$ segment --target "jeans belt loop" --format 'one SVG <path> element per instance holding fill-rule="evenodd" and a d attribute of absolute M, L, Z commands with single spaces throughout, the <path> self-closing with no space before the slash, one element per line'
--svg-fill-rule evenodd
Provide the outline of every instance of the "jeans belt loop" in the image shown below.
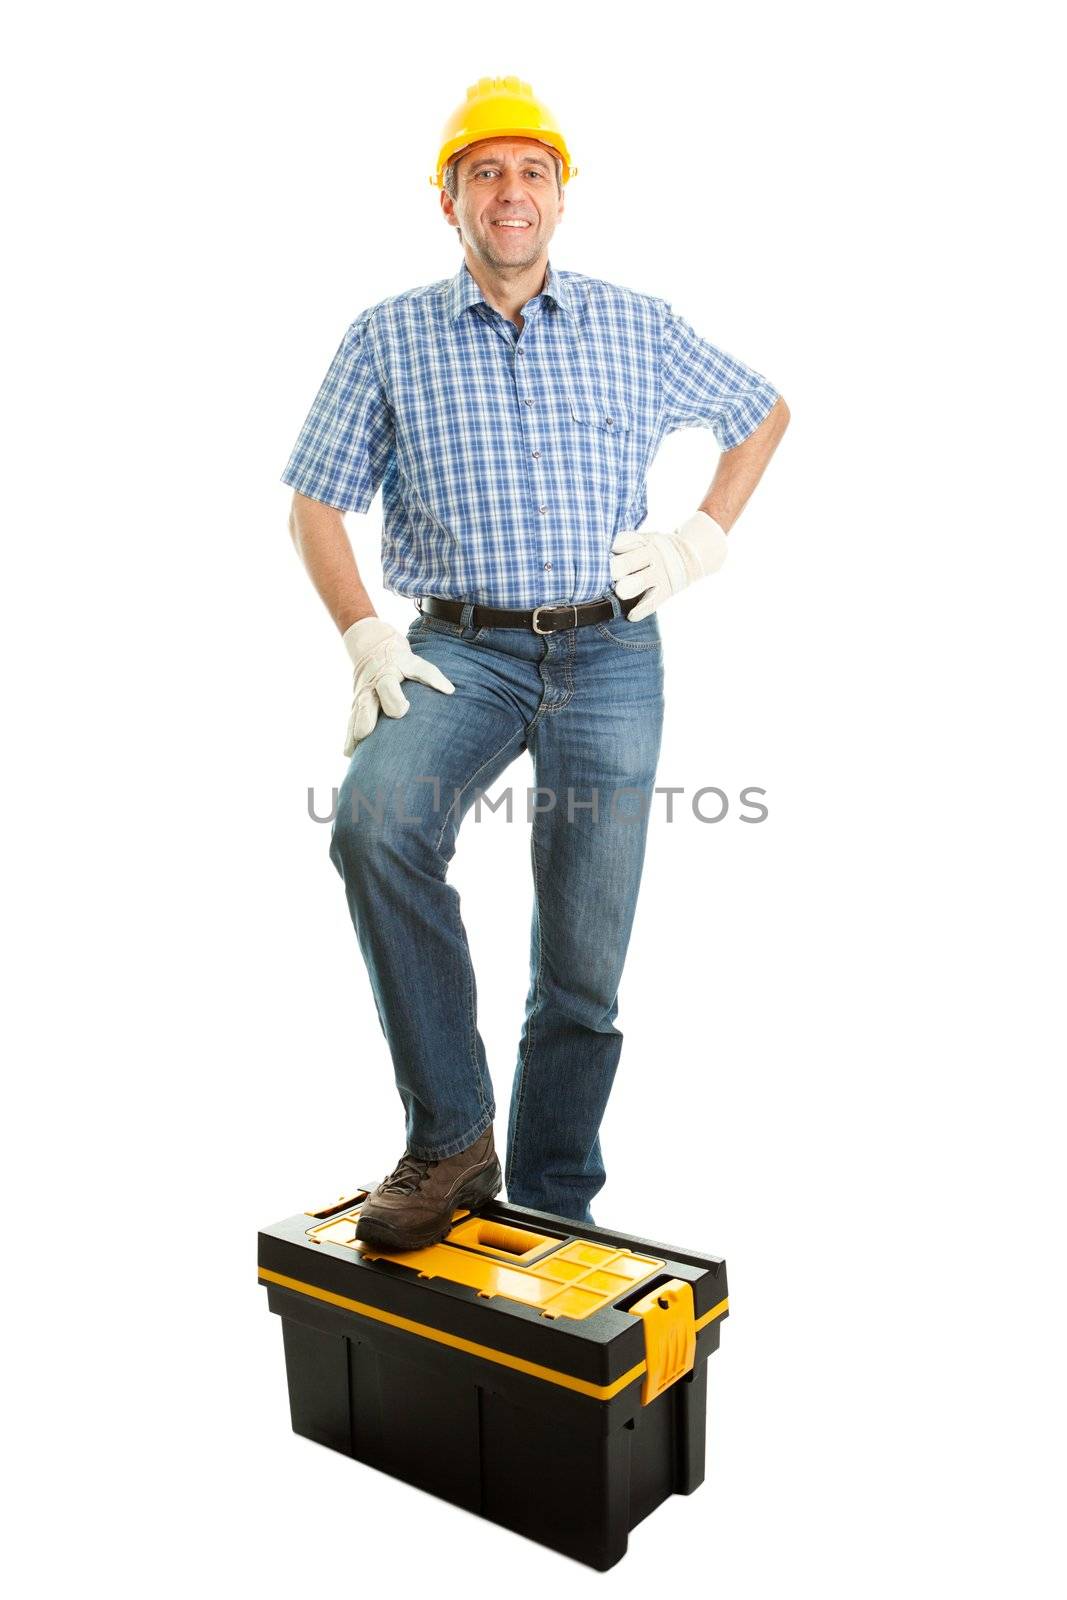
<path fill-rule="evenodd" d="M 470 626 L 470 622 L 474 609 L 474 604 L 470 602 L 465 602 L 462 607 L 459 621 L 461 627 L 464 631 Z"/>

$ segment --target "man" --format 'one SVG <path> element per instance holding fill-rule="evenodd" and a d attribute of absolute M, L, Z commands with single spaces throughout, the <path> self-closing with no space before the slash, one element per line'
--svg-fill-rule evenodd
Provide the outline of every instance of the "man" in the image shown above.
<path fill-rule="evenodd" d="M 575 168 L 555 120 L 525 82 L 480 79 L 446 126 L 436 174 L 445 220 L 455 228 L 465 256 L 456 277 L 396 295 L 363 312 L 346 332 L 283 475 L 295 491 L 289 529 L 354 663 L 354 695 L 330 854 L 342 878 L 406 1115 L 406 1153 L 363 1205 L 357 1236 L 380 1248 L 411 1249 L 444 1237 L 455 1210 L 491 1199 L 503 1182 L 493 1140 L 494 1092 L 476 1019 L 476 985 L 456 891 L 445 881 L 463 815 L 525 748 L 532 753 L 535 783 L 531 844 L 534 891 L 530 984 L 509 1109 L 506 1174 L 508 1200 L 591 1224 L 590 1201 L 605 1181 L 599 1131 L 621 1050 L 616 1003 L 639 887 L 663 721 L 662 649 L 656 612 L 665 600 L 722 565 L 730 531 L 789 421 L 784 401 L 763 377 L 701 339 L 665 302 L 551 265 L 547 254 Z M 724 453 L 701 507 L 673 533 L 637 532 L 646 514 L 645 477 L 663 435 L 679 426 L 711 426 Z M 343 511 L 364 512 L 382 487 L 384 585 L 419 605 L 406 637 L 377 617 L 345 534 Z M 703 625 L 699 599 L 688 610 L 690 626 Z"/>

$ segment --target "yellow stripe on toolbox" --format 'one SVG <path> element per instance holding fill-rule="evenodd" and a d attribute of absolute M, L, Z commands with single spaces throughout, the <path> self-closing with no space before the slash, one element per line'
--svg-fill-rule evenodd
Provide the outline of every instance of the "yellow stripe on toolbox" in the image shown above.
<path fill-rule="evenodd" d="M 264 1268 L 259 1268 L 259 1279 L 432 1340 L 600 1400 L 609 1400 L 647 1371 L 643 1360 L 610 1384 L 599 1385 L 438 1329 Z M 724 1298 L 694 1323 L 696 1332 L 728 1311 L 728 1298 Z"/>

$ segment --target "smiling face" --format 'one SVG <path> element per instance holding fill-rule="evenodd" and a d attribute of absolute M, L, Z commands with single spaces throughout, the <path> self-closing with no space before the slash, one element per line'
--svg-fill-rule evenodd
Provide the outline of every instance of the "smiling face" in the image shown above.
<path fill-rule="evenodd" d="M 555 153 L 534 139 L 504 139 L 482 140 L 458 157 L 458 190 L 455 197 L 442 192 L 442 207 L 448 220 L 459 229 L 462 244 L 495 271 L 530 268 L 547 254 L 548 245 L 564 209 L 564 199 L 557 182 L 557 159 Z"/>

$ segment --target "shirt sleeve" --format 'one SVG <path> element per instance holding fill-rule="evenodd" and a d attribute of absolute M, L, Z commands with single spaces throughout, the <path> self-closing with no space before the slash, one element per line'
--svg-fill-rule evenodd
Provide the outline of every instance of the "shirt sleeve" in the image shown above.
<path fill-rule="evenodd" d="M 343 510 L 367 511 L 386 471 L 394 446 L 393 419 L 376 367 L 367 310 L 349 328 L 332 361 L 301 430 L 281 480 L 308 497 Z"/>
<path fill-rule="evenodd" d="M 668 308 L 664 329 L 661 362 L 663 403 L 669 432 L 686 427 L 710 427 L 724 452 L 742 443 L 764 419 L 778 398 L 778 391 L 760 374 L 700 337 L 686 320 Z"/>

